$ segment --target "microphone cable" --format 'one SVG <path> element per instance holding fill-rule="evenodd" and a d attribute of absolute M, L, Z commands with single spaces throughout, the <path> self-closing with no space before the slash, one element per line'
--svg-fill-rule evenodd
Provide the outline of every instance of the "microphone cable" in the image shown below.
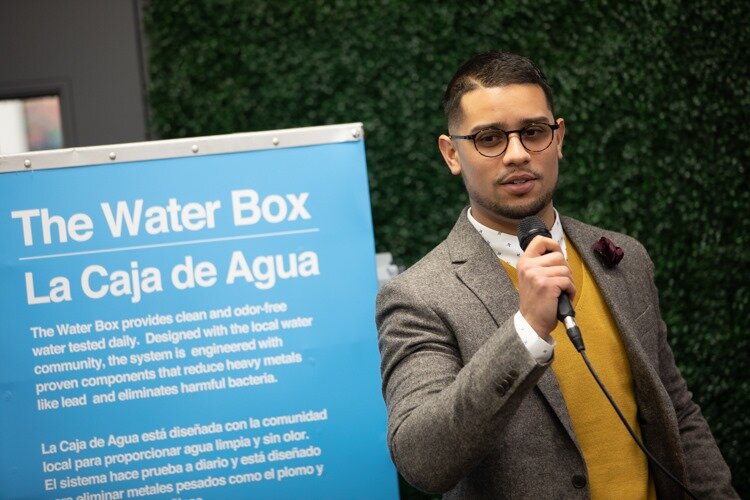
<path fill-rule="evenodd" d="M 653 464 L 655 465 L 663 472 L 689 496 L 693 499 L 697 500 L 696 496 L 658 461 L 645 446 L 636 434 L 615 402 L 613 398 L 603 383 L 598 376 L 591 363 L 586 353 L 585 348 L 579 351 L 587 367 L 600 388 L 605 395 L 621 421 L 635 442 Z"/>

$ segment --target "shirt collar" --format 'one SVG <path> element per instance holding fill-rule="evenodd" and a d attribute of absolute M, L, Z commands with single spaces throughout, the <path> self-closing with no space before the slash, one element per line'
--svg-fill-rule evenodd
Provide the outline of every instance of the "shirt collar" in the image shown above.
<path fill-rule="evenodd" d="M 467 215 L 470 222 L 490 246 L 497 256 L 502 260 L 515 268 L 522 252 L 517 236 L 501 232 L 490 228 L 478 222 L 471 214 L 471 208 L 468 209 Z M 555 220 L 550 232 L 553 240 L 557 241 L 561 248 L 564 256 L 567 261 L 567 251 L 564 238 L 564 234 L 558 212 L 554 210 L 555 216 Z"/>

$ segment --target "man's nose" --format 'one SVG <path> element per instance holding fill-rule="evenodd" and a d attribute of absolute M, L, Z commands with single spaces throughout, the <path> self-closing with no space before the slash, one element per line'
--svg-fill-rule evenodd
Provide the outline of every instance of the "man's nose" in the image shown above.
<path fill-rule="evenodd" d="M 503 160 L 504 164 L 509 165 L 526 164 L 530 159 L 530 154 L 523 145 L 521 141 L 518 133 L 512 133 L 508 139 L 508 145 L 505 152 L 504 151 Z"/>

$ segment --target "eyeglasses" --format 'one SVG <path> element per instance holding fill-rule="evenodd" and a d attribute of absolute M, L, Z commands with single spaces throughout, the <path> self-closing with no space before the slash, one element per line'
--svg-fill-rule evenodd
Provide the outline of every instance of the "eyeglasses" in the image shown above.
<path fill-rule="evenodd" d="M 474 134 L 461 136 L 450 135 L 451 139 L 473 140 L 477 152 L 486 157 L 496 157 L 502 155 L 506 150 L 509 143 L 510 134 L 517 133 L 522 144 L 527 151 L 532 152 L 540 152 L 545 150 L 551 145 L 555 130 L 559 128 L 559 124 L 532 123 L 520 129 L 509 131 L 493 128 L 484 129 Z"/>

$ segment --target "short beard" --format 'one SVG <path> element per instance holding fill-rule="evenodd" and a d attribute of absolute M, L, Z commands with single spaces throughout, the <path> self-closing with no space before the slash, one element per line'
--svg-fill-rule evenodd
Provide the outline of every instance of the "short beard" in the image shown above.
<path fill-rule="evenodd" d="M 539 197 L 529 201 L 523 205 L 517 206 L 501 203 L 494 200 L 485 198 L 467 189 L 470 199 L 486 211 L 493 214 L 499 218 L 515 220 L 520 220 L 526 217 L 538 214 L 551 203 L 557 187 L 557 183 L 553 188 L 543 194 Z"/>

